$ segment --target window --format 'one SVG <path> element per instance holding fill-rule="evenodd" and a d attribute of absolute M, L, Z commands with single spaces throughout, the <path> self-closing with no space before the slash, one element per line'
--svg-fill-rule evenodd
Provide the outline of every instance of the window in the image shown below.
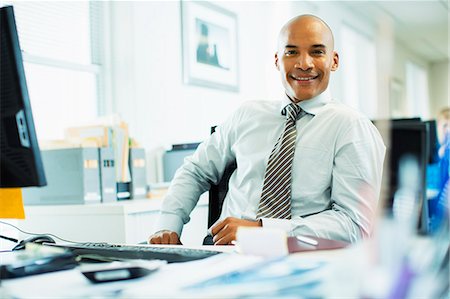
<path fill-rule="evenodd" d="M 37 134 L 39 139 L 63 139 L 65 127 L 87 122 L 99 115 L 99 107 L 103 100 L 102 71 L 103 43 L 100 39 L 103 35 L 103 5 L 100 1 L 90 2 L 84 1 L 42 2 L 13 2 L 19 38 L 24 60 L 24 65 Z M 11 4 L 6 2 L 0 4 Z"/>
<path fill-rule="evenodd" d="M 407 117 L 421 117 L 427 119 L 429 116 L 429 105 L 428 86 L 428 82 L 427 71 L 422 67 L 410 61 L 406 62 L 406 95 Z"/>
<path fill-rule="evenodd" d="M 341 65 L 343 76 L 343 93 L 344 95 L 343 102 L 351 106 L 365 114 L 370 118 L 375 118 L 377 114 L 377 91 L 376 55 L 375 44 L 366 36 L 357 31 L 353 28 L 344 24 L 341 31 L 342 49 L 340 55 Z"/>

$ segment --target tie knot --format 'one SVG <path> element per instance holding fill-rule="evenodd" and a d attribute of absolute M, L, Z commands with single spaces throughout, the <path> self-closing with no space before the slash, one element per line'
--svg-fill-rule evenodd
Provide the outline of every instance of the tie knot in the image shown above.
<path fill-rule="evenodd" d="M 283 109 L 283 115 L 286 115 L 286 118 L 291 120 L 295 122 L 301 110 L 301 108 L 297 105 L 293 103 L 292 103 L 288 105 Z"/>

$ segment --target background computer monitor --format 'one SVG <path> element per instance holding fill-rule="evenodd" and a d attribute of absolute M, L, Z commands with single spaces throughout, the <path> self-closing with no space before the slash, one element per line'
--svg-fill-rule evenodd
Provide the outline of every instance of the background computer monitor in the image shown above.
<path fill-rule="evenodd" d="M 46 186 L 46 180 L 35 130 L 29 98 L 18 37 L 13 8 L 11 5 L 4 7 L 0 7 L 0 37 L 1 41 L 0 80 L 0 188 L 8 188 L 34 186 Z"/>
<path fill-rule="evenodd" d="M 429 156 L 428 161 L 429 164 L 433 164 L 438 163 L 440 158 L 438 153 L 440 144 L 437 135 L 437 124 L 436 120 L 429 120 L 424 122 L 428 125 L 428 140 L 429 140 L 428 144 L 429 148 L 428 152 Z"/>
<path fill-rule="evenodd" d="M 414 157 L 418 164 L 419 168 L 419 185 L 417 186 L 419 207 L 418 224 L 418 228 L 421 233 L 426 233 L 428 230 L 428 208 L 426 194 L 426 170 L 429 160 L 429 124 L 421 121 L 394 121 L 391 122 L 391 127 L 389 147 L 389 168 L 384 170 L 389 170 L 389 189 L 385 206 L 388 212 L 392 211 L 394 195 L 399 188 L 399 168 L 401 159 L 407 155 Z"/>

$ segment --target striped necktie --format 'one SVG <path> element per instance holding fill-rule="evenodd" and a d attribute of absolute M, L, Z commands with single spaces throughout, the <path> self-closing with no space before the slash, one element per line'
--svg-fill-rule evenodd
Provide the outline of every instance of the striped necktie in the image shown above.
<path fill-rule="evenodd" d="M 287 116 L 284 130 L 274 147 L 270 155 L 265 173 L 263 187 L 257 215 L 257 218 L 270 218 L 291 219 L 291 181 L 292 163 L 294 155 L 295 145 L 297 133 L 296 126 L 296 120 L 302 108 L 292 103 L 283 108 L 282 114 Z"/>

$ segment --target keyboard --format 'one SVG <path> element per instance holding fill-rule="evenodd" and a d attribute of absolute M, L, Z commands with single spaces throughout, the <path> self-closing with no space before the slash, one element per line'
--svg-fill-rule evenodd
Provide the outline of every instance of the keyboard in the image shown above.
<path fill-rule="evenodd" d="M 78 256 L 82 259 L 97 261 L 106 261 L 130 259 L 138 259 L 151 260 L 155 259 L 168 261 L 168 263 L 192 261 L 212 256 L 221 253 L 213 250 L 186 248 L 182 246 L 177 246 L 169 247 L 129 245 L 102 243 L 92 243 L 61 244 L 54 244 L 46 243 L 45 245 L 67 249 L 71 251 L 74 255 Z"/>

